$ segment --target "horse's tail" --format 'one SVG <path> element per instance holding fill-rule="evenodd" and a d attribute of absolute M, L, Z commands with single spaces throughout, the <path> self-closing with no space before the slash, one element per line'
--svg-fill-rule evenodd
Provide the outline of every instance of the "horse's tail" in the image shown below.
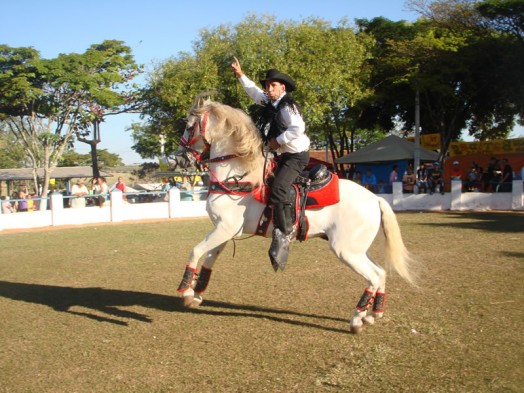
<path fill-rule="evenodd" d="M 403 241 L 399 225 L 395 214 L 388 202 L 382 198 L 379 198 L 379 204 L 381 212 L 381 221 L 383 230 L 386 240 L 386 251 L 387 261 L 390 266 L 392 266 L 399 275 L 410 283 L 414 284 L 414 279 L 410 270 L 413 260 L 409 252 L 406 248 Z"/>

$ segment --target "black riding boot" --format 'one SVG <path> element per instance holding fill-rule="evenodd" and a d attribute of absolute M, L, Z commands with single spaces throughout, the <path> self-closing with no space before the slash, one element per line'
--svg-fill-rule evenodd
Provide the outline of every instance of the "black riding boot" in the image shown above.
<path fill-rule="evenodd" d="M 278 203 L 273 206 L 273 211 L 274 227 L 272 235 L 273 239 L 270 247 L 269 254 L 270 259 L 275 272 L 279 269 L 284 270 L 287 261 L 289 250 L 289 245 L 293 236 L 293 226 L 291 212 L 291 205 L 287 203 Z"/>

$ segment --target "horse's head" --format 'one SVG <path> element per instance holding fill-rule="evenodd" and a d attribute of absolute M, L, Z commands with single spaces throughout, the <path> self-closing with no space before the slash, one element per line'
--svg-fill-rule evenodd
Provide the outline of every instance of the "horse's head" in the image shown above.
<path fill-rule="evenodd" d="M 186 125 L 178 150 L 175 155 L 175 167 L 180 167 L 184 169 L 193 168 L 198 168 L 205 155 L 208 154 L 210 146 L 205 136 L 208 120 L 208 112 L 202 110 L 202 108 L 208 101 L 199 96 L 195 102 L 195 104 L 191 109 L 186 122 Z"/>

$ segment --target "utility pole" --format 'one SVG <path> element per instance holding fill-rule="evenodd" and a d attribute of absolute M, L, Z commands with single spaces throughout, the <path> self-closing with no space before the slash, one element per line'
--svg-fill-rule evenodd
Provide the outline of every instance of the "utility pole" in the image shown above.
<path fill-rule="evenodd" d="M 417 171 L 420 164 L 420 96 L 418 87 L 417 86 L 415 97 L 415 138 L 414 161 L 414 171 Z"/>

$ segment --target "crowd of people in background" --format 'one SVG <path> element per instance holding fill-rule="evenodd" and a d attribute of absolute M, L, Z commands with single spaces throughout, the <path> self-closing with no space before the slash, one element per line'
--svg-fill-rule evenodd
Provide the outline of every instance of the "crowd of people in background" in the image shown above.
<path fill-rule="evenodd" d="M 110 193 L 115 190 L 121 191 L 123 200 L 127 202 L 127 188 L 123 177 L 119 176 L 114 184 L 109 186 L 104 176 L 92 178 L 90 182 L 80 178 L 75 181 L 68 192 L 61 192 L 64 196 L 64 207 L 81 208 L 92 206 L 105 207 L 110 198 Z M 36 193 L 30 195 L 26 185 L 22 185 L 18 191 L 12 192 L 10 196 L 1 196 L 1 209 L 2 214 L 32 211 L 38 210 L 40 199 Z M 176 176 L 170 179 L 166 178 L 161 179 L 161 190 L 159 190 L 162 200 L 168 201 L 168 192 L 171 188 L 175 187 L 183 191 L 190 192 L 197 186 L 204 186 L 202 176 L 196 175 L 194 176 Z M 151 201 L 156 195 L 146 195 L 151 197 L 146 200 Z M 49 197 L 56 190 L 52 190 L 48 194 Z M 46 207 L 50 208 L 51 200 Z"/>
<path fill-rule="evenodd" d="M 36 200 L 38 196 L 36 193 L 30 194 L 28 190 L 28 187 L 24 185 L 19 190 L 12 193 L 11 196 L 0 196 L 1 204 L 2 214 L 8 214 L 18 212 L 25 212 L 32 211 L 37 209 L 37 204 Z"/>
<path fill-rule="evenodd" d="M 391 193 L 393 183 L 401 181 L 403 193 L 439 193 L 444 194 L 445 183 L 444 174 L 439 162 L 421 163 L 415 172 L 410 162 L 402 175 L 400 175 L 398 165 L 393 165 L 387 181 L 377 178 L 371 168 L 366 169 L 364 175 L 358 170 L 354 171 L 348 178 L 375 193 Z M 516 175 L 507 158 L 500 160 L 495 157 L 491 157 L 485 168 L 475 162 L 465 171 L 461 169 L 459 161 L 454 161 L 450 170 L 449 181 L 457 180 L 462 181 L 462 192 L 512 192 L 513 181 Z M 83 179 L 78 179 L 70 189 L 69 207 L 74 208 L 82 208 L 88 206 L 95 206 L 104 207 L 109 199 L 110 192 L 118 188 L 122 193 L 122 198 L 126 201 L 126 187 L 123 177 L 119 176 L 116 183 L 109 187 L 104 177 L 93 178 L 89 189 Z M 38 210 L 38 203 L 39 199 L 37 193 L 29 193 L 27 185 L 22 185 L 19 190 L 14 192 L 9 196 L 0 196 L 2 214 L 8 214 Z M 162 199 L 167 202 L 169 189 L 176 187 L 182 191 L 191 191 L 194 187 L 203 185 L 202 178 L 198 176 L 191 177 L 185 176 L 177 176 L 170 180 L 166 178 L 162 179 Z M 521 171 L 524 172 L 524 166 Z"/>
<path fill-rule="evenodd" d="M 511 192 L 515 175 L 508 159 L 505 158 L 501 161 L 495 157 L 491 157 L 486 167 L 480 167 L 475 161 L 466 172 L 461 169 L 459 161 L 454 161 L 449 172 L 449 180 L 445 182 L 444 173 L 439 162 L 427 163 L 421 163 L 415 172 L 411 163 L 410 163 L 401 177 L 398 172 L 398 165 L 393 165 L 389 175 L 388 192 L 392 192 L 392 183 L 402 181 L 402 189 L 404 193 L 439 193 L 444 194 L 446 183 L 453 181 L 461 181 L 463 186 L 462 192 Z M 359 170 L 354 171 L 350 179 L 375 193 L 383 193 L 386 188 L 384 180 L 379 180 L 369 167 L 363 176 Z"/>

